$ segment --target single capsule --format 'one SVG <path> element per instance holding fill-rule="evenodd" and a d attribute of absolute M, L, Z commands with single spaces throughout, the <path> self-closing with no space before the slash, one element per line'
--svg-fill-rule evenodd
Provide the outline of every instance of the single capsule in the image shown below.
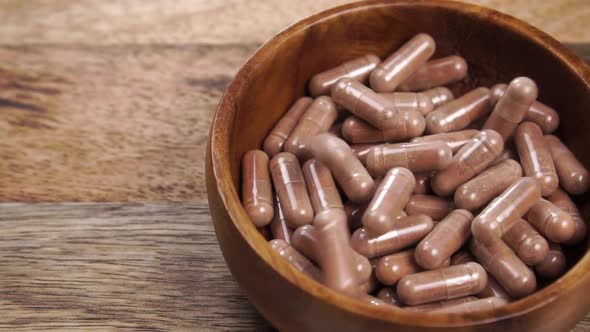
<path fill-rule="evenodd" d="M 524 77 L 518 77 L 511 81 L 504 94 L 498 101 L 494 109 L 484 125 L 483 129 L 491 129 L 497 131 L 502 137 L 505 142 L 511 136 L 516 127 L 524 118 L 527 111 L 537 98 L 538 92 L 535 82 L 528 78 Z"/>
<path fill-rule="evenodd" d="M 532 207 L 528 213 L 526 218 L 531 225 L 540 233 L 552 242 L 561 243 L 568 241 L 574 236 L 575 228 L 575 224 L 570 214 L 562 210 L 551 202 L 544 199 L 540 199 Z"/>
<path fill-rule="evenodd" d="M 553 135 L 549 135 L 544 138 L 549 148 L 559 180 L 559 184 L 569 193 L 573 195 L 582 194 L 588 191 L 590 184 L 590 175 L 588 171 L 584 166 L 568 148 L 562 143 L 560 139 Z"/>
<path fill-rule="evenodd" d="M 323 72 L 319 73 L 312 77 L 309 83 L 309 90 L 311 95 L 315 97 L 322 95 L 329 95 L 332 87 L 339 79 L 346 77 L 361 82 L 366 82 L 371 72 L 380 62 L 380 58 L 373 54 L 367 54 L 367 55 L 345 62 L 338 66 Z"/>
<path fill-rule="evenodd" d="M 403 45 L 373 70 L 370 76 L 370 84 L 373 89 L 378 92 L 387 92 L 394 91 L 397 87 L 417 70 L 434 54 L 435 48 L 435 42 L 432 37 L 423 33 L 419 33 Z"/>
<path fill-rule="evenodd" d="M 474 301 L 478 301 L 478 298 L 474 296 L 469 296 L 465 297 L 448 300 L 431 302 L 419 305 L 401 307 L 405 310 L 416 312 L 434 312 L 438 310 L 463 304 L 467 304 Z"/>
<path fill-rule="evenodd" d="M 395 291 L 396 290 L 391 287 L 383 287 L 377 294 L 377 298 L 391 305 L 399 307 L 402 305 Z"/>
<path fill-rule="evenodd" d="M 522 167 L 525 175 L 535 178 L 541 186 L 542 190 L 542 196 L 546 197 L 552 194 L 558 188 L 559 181 L 551 154 L 540 129 L 537 125 L 531 122 L 524 122 L 517 127 L 515 135 L 515 141 Z"/>
<path fill-rule="evenodd" d="M 481 131 L 473 129 L 467 129 L 465 130 L 453 132 L 436 134 L 418 137 L 412 139 L 411 142 L 415 143 L 422 142 L 442 141 L 446 143 L 451 148 L 453 153 L 455 153 L 460 150 L 463 146 L 474 138 Z"/>
<path fill-rule="evenodd" d="M 457 313 L 464 314 L 475 313 L 488 310 L 493 310 L 502 307 L 509 302 L 505 299 L 497 297 L 490 297 L 488 298 L 484 298 L 466 303 L 453 306 L 450 306 L 436 310 L 433 312 L 442 313 Z"/>
<path fill-rule="evenodd" d="M 456 191 L 454 197 L 455 205 L 459 208 L 474 211 L 479 209 L 487 204 L 500 194 L 516 181 L 522 177 L 522 170 L 520 164 L 514 160 L 508 159 L 490 167 L 472 179 L 460 186 Z"/>
<path fill-rule="evenodd" d="M 372 148 L 367 155 L 366 160 L 367 169 L 372 176 L 379 177 L 383 175 L 390 169 L 394 167 L 403 167 L 408 169 L 413 172 L 419 172 L 434 171 L 446 168 L 451 162 L 453 156 L 451 148 L 445 143 L 440 141 L 433 142 L 413 143 L 385 144 L 379 145 Z"/>
<path fill-rule="evenodd" d="M 486 286 L 481 292 L 477 294 L 477 297 L 482 298 L 497 297 L 508 300 L 511 300 L 511 298 L 506 291 L 498 282 L 494 277 L 488 274 L 488 278 Z M 475 258 L 472 255 L 469 251 L 465 250 L 466 251 L 460 251 L 453 255 L 451 259 L 451 265 L 457 265 L 462 264 L 470 262 L 476 262 Z"/>
<path fill-rule="evenodd" d="M 260 150 L 250 150 L 244 156 L 242 160 L 242 202 L 247 214 L 250 218 L 256 227 L 261 227 L 270 223 L 273 217 L 274 212 L 272 198 L 272 189 L 268 165 L 269 159 L 266 153 Z"/>
<path fill-rule="evenodd" d="M 544 134 L 549 134 L 553 132 L 558 128 L 560 120 L 557 112 L 550 107 L 536 100 L 527 111 L 524 118 L 524 121 L 528 121 L 536 123 L 542 130 Z M 507 86 L 506 84 L 496 84 L 491 88 L 492 94 L 492 103 L 494 106 L 503 95 Z"/>
<path fill-rule="evenodd" d="M 300 97 L 277 123 L 265 139 L 263 145 L 263 150 L 271 157 L 279 153 L 283 150 L 283 146 L 292 132 L 301 117 L 314 100 L 308 97 Z"/>
<path fill-rule="evenodd" d="M 501 136 L 493 130 L 484 130 L 479 133 L 469 142 L 462 147 L 455 155 L 450 165 L 446 168 L 436 173 L 431 182 L 431 186 L 434 192 L 440 196 L 448 196 L 454 193 L 459 186 L 468 181 L 486 169 L 503 150 L 504 143 Z"/>
<path fill-rule="evenodd" d="M 371 149 L 375 146 L 376 146 L 376 144 L 368 143 L 365 143 L 361 144 L 355 144 L 351 145 L 351 148 L 356 157 L 360 160 L 363 165 L 366 165 L 366 157 Z"/>
<path fill-rule="evenodd" d="M 312 206 L 316 215 L 327 209 L 336 208 L 343 209 L 343 204 L 339 193 L 331 173 L 329 169 L 321 163 L 315 159 L 311 159 L 304 163 L 302 170 Z"/>
<path fill-rule="evenodd" d="M 422 215 L 418 216 L 409 216 L 401 218 L 396 221 L 393 229 L 384 234 L 378 236 L 374 236 L 365 229 L 361 228 L 355 231 L 351 238 L 351 245 L 358 253 L 368 258 L 386 255 L 400 250 L 417 243 L 429 233 L 433 227 L 432 219 L 427 216 Z"/>
<path fill-rule="evenodd" d="M 580 243 L 586 238 L 587 234 L 587 226 L 574 202 L 571 199 L 564 191 L 558 188 L 548 199 L 552 203 L 559 208 L 570 215 L 574 223 L 574 229 L 575 227 L 574 235 L 568 240 L 563 242 L 564 244 L 569 245 L 575 245 Z"/>
<path fill-rule="evenodd" d="M 388 100 L 395 105 L 396 108 L 400 111 L 417 111 L 424 115 L 430 113 L 434 108 L 431 98 L 427 95 L 422 93 L 404 92 L 394 92 L 390 93 L 379 93 Z"/>
<path fill-rule="evenodd" d="M 458 209 L 453 211 L 445 218 L 437 224 L 434 228 L 417 246 L 415 250 L 415 260 L 420 266 L 426 269 L 434 269 L 438 268 L 468 240 L 471 235 L 471 223 L 473 219 L 473 215 L 469 211 Z"/>
<path fill-rule="evenodd" d="M 490 100 L 490 90 L 481 86 L 460 97 L 441 106 L 426 116 L 426 132 L 433 134 L 444 133 L 458 131 L 466 128 L 477 119 L 485 116 L 491 111 Z"/>
<path fill-rule="evenodd" d="M 408 215 L 426 215 L 437 221 L 441 220 L 447 216 L 455 207 L 453 201 L 433 195 L 412 195 L 406 205 L 405 210 Z"/>
<path fill-rule="evenodd" d="M 282 152 L 273 157 L 270 162 L 270 171 L 275 189 L 280 201 L 283 212 L 288 225 L 295 228 L 305 224 L 310 224 L 313 220 L 314 214 L 306 188 L 302 172 L 297 159 L 294 155 L 286 152 Z"/>
<path fill-rule="evenodd" d="M 476 263 L 471 262 L 465 264 L 446 267 L 436 270 L 426 271 L 408 275 L 402 278 L 398 283 L 396 291 L 399 298 L 404 304 L 414 305 L 437 301 L 463 297 L 479 293 L 485 286 L 487 282 L 487 273 L 482 266 Z"/>
<path fill-rule="evenodd" d="M 351 149 L 344 141 L 329 134 L 321 134 L 314 137 L 310 140 L 310 150 L 313 156 L 330 170 L 334 178 L 349 199 L 354 202 L 361 203 L 369 201 L 374 191 L 374 181 L 362 164 L 355 156 Z"/>
<path fill-rule="evenodd" d="M 499 239 L 541 198 L 541 194 L 540 187 L 536 180 L 530 177 L 525 177 L 520 179 L 508 188 L 499 196 L 486 206 L 482 212 L 474 218 L 472 225 L 472 235 L 481 242 L 488 244 Z"/>
<path fill-rule="evenodd" d="M 293 233 L 293 229 L 287 224 L 285 216 L 281 206 L 277 195 L 275 195 L 274 204 L 274 215 L 272 220 L 270 224 L 270 230 L 272 235 L 274 239 L 279 239 L 291 244 L 291 238 Z"/>
<path fill-rule="evenodd" d="M 377 279 L 384 285 L 394 285 L 402 278 L 407 275 L 422 271 L 422 269 L 416 262 L 414 256 L 414 250 L 408 250 L 391 254 L 379 258 L 375 270 Z"/>
<path fill-rule="evenodd" d="M 461 80 L 467 76 L 468 66 L 466 62 L 462 57 L 453 55 L 429 61 L 424 64 L 417 70 L 399 86 L 398 90 L 403 91 L 417 91 L 445 85 Z"/>
<path fill-rule="evenodd" d="M 567 267 L 566 264 L 566 258 L 560 246 L 556 244 L 551 244 L 550 250 L 543 260 L 535 266 L 535 270 L 539 276 L 548 279 L 556 279 L 565 273 Z"/>
<path fill-rule="evenodd" d="M 533 293 L 536 289 L 537 285 L 534 272 L 524 264 L 508 246 L 500 239 L 493 241 L 486 245 L 472 238 L 470 245 L 471 252 L 481 264 L 503 287 L 512 298 L 520 298 Z"/>
<path fill-rule="evenodd" d="M 519 219 L 504 235 L 502 239 L 518 256 L 524 263 L 530 266 L 536 265 L 545 258 L 549 249 L 549 245 L 545 238 L 540 234 L 525 220 Z"/>
<path fill-rule="evenodd" d="M 310 158 L 309 148 L 307 144 L 308 139 L 320 133 L 328 131 L 337 119 L 338 113 L 338 109 L 330 97 L 323 96 L 314 100 L 310 106 L 306 110 L 301 117 L 285 143 L 284 148 L 285 151 L 293 154 L 302 160 Z"/>
<path fill-rule="evenodd" d="M 324 279 L 321 271 L 308 259 L 284 241 L 279 239 L 274 239 L 269 242 L 271 248 L 284 258 L 295 267 L 295 268 L 316 281 L 322 283 Z"/>
<path fill-rule="evenodd" d="M 431 98 L 433 106 L 433 110 L 444 104 L 454 99 L 454 96 L 450 89 L 443 87 L 438 87 L 431 89 L 421 92 Z"/>
<path fill-rule="evenodd" d="M 381 130 L 375 127 L 355 116 L 351 116 L 346 119 L 342 126 L 342 135 L 346 141 L 354 144 L 365 143 L 398 142 L 422 135 L 425 127 L 425 121 L 423 116 L 417 111 L 400 111 L 398 114 L 399 121 L 396 121 L 396 127 L 391 129 Z"/>
<path fill-rule="evenodd" d="M 430 180 L 431 178 L 434 174 L 434 172 L 426 172 L 424 173 L 417 173 L 415 174 L 415 178 L 416 184 L 413 193 L 415 195 L 426 195 L 430 193 L 431 193 L 430 184 Z"/>
<path fill-rule="evenodd" d="M 392 229 L 393 223 L 408 201 L 415 185 L 415 180 L 413 174 L 407 169 L 401 168 L 392 168 L 385 176 L 378 187 L 369 205 L 362 218 L 363 227 L 368 231 L 375 235 L 383 234 Z"/>
<path fill-rule="evenodd" d="M 313 225 L 317 231 L 317 238 L 320 250 L 317 253 L 317 261 L 324 274 L 324 281 L 325 285 L 331 288 L 342 292 L 349 293 L 358 289 L 358 282 L 355 263 L 353 259 L 350 243 L 349 233 L 347 225 L 346 215 L 342 209 L 333 208 L 325 210 L 314 217 Z"/>

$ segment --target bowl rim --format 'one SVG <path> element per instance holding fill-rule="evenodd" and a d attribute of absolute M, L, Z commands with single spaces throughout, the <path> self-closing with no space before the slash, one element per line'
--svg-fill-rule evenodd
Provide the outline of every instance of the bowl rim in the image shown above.
<path fill-rule="evenodd" d="M 290 25 L 260 46 L 239 70 L 222 95 L 211 125 L 209 151 L 211 158 L 212 172 L 216 180 L 216 188 L 222 203 L 235 227 L 251 248 L 269 267 L 290 283 L 317 299 L 351 313 L 390 323 L 420 327 L 457 327 L 477 325 L 503 320 L 526 314 L 556 300 L 561 293 L 590 277 L 585 271 L 590 270 L 590 256 L 588 250 L 583 256 L 567 273 L 544 288 L 526 297 L 510 303 L 499 309 L 493 309 L 473 314 L 457 314 L 417 313 L 393 307 L 389 308 L 372 306 L 339 293 L 314 281 L 293 267 L 270 248 L 266 240 L 258 231 L 246 214 L 237 190 L 233 184 L 230 165 L 228 139 L 234 126 L 236 97 L 247 85 L 246 78 L 257 63 L 269 56 L 276 47 L 298 32 L 306 29 L 315 24 L 345 13 L 379 7 L 397 7 L 414 6 L 437 7 L 480 19 L 513 31 L 541 46 L 566 66 L 584 82 L 590 92 L 590 68 L 582 59 L 549 35 L 521 20 L 493 9 L 452 0 L 366 0 L 337 6 L 307 17 Z M 220 150 L 225 153 L 213 153 Z"/>

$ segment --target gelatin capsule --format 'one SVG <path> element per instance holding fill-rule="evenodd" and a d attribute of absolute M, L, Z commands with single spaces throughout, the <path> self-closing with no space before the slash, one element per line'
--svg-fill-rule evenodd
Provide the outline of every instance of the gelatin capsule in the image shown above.
<path fill-rule="evenodd" d="M 422 271 L 422 269 L 416 262 L 414 256 L 414 250 L 412 249 L 380 257 L 376 266 L 375 271 L 377 278 L 383 285 L 394 285 L 402 278 L 407 275 Z"/>
<path fill-rule="evenodd" d="M 544 199 L 540 199 L 531 208 L 527 215 L 527 221 L 540 233 L 549 240 L 553 242 L 560 243 L 566 242 L 574 236 L 575 228 L 575 224 L 570 214 L 562 210 L 551 202 Z"/>
<path fill-rule="evenodd" d="M 426 215 L 435 220 L 439 221 L 446 217 L 455 207 L 453 201 L 433 195 L 412 195 L 406 205 L 405 210 L 408 215 Z"/>
<path fill-rule="evenodd" d="M 312 206 L 316 215 L 327 209 L 336 208 L 343 209 L 343 204 L 339 193 L 331 173 L 329 169 L 321 163 L 315 159 L 311 159 L 303 164 L 303 173 Z"/>
<path fill-rule="evenodd" d="M 539 276 L 543 278 L 550 279 L 556 279 L 565 273 L 567 267 L 566 264 L 566 258 L 560 246 L 556 244 L 551 244 L 549 251 L 543 260 L 535 266 L 535 270 Z"/>
<path fill-rule="evenodd" d="M 490 90 L 481 86 L 460 97 L 441 106 L 426 116 L 426 131 L 431 134 L 444 133 L 458 131 L 466 128 L 477 119 L 485 116 L 491 111 L 490 98 Z"/>
<path fill-rule="evenodd" d="M 443 87 L 437 87 L 432 89 L 421 92 L 426 96 L 430 97 L 433 105 L 433 110 L 444 104 L 454 99 L 454 96 L 450 89 Z"/>
<path fill-rule="evenodd" d="M 530 266 L 536 265 L 545 258 L 549 249 L 549 245 L 546 239 L 540 234 L 524 219 L 520 219 L 504 234 L 503 238 L 504 242 L 513 250 L 524 263 Z"/>
<path fill-rule="evenodd" d="M 488 310 L 493 310 L 503 306 L 509 302 L 505 299 L 497 297 L 490 297 L 488 298 L 484 298 L 466 303 L 447 307 L 436 310 L 433 312 L 442 313 L 458 313 L 463 314 L 474 313 L 483 311 Z"/>
<path fill-rule="evenodd" d="M 370 125 L 370 124 L 355 116 L 348 117 L 344 122 L 342 128 L 342 135 L 346 141 L 354 144 L 365 143 L 398 142 L 419 136 L 423 133 L 425 126 L 425 121 L 423 116 L 417 111 L 400 111 L 397 116 L 402 119 L 396 123 L 396 127 L 385 130 L 381 130 Z"/>
<path fill-rule="evenodd" d="M 460 150 L 463 146 L 474 138 L 481 131 L 473 129 L 467 129 L 465 130 L 453 132 L 436 134 L 418 137 L 412 139 L 411 142 L 415 143 L 419 142 L 423 142 L 442 141 L 448 144 L 454 153 Z"/>
<path fill-rule="evenodd" d="M 417 70 L 399 86 L 398 90 L 403 91 L 417 91 L 444 85 L 461 80 L 467 76 L 468 66 L 466 62 L 462 57 L 453 55 L 429 61 L 423 65 Z"/>
<path fill-rule="evenodd" d="M 378 177 L 382 176 L 390 169 L 394 167 L 403 167 L 408 169 L 413 172 L 419 172 L 434 171 L 446 168 L 451 162 L 453 156 L 451 148 L 445 143 L 440 141 L 434 141 L 432 142 L 414 143 L 384 144 L 373 147 L 367 155 L 366 160 L 367 169 L 371 175 Z"/>
<path fill-rule="evenodd" d="M 458 305 L 472 302 L 478 300 L 478 298 L 473 296 L 464 297 L 455 299 L 441 301 L 437 301 L 420 305 L 408 306 L 403 307 L 404 310 L 412 311 L 417 312 L 433 312 L 441 309 Z"/>
<path fill-rule="evenodd" d="M 590 186 L 590 174 L 583 164 L 579 162 L 575 155 L 562 143 L 560 139 L 553 135 L 549 135 L 544 138 L 549 148 L 559 180 L 559 184 L 569 193 L 573 195 L 583 194 L 583 193 L 587 192 Z"/>
<path fill-rule="evenodd" d="M 399 300 L 399 299 L 396 294 L 395 291 L 396 290 L 391 287 L 383 287 L 377 294 L 377 298 L 391 305 L 396 306 L 398 307 L 402 305 Z"/>
<path fill-rule="evenodd" d="M 488 278 L 487 283 L 485 287 L 481 292 L 477 294 L 477 297 L 482 298 L 497 297 L 508 300 L 511 300 L 511 298 L 506 291 L 498 282 L 493 276 L 488 274 Z M 475 258 L 471 254 L 470 252 L 465 250 L 466 251 L 460 251 L 453 255 L 451 259 L 451 264 L 454 265 L 463 264 L 469 262 L 476 262 Z"/>
<path fill-rule="evenodd" d="M 400 111 L 417 111 L 424 115 L 430 113 L 434 108 L 431 98 L 427 95 L 422 93 L 402 92 L 395 92 L 391 93 L 380 93 L 380 95 L 384 97 L 389 101 L 394 104 L 396 108 Z"/>
<path fill-rule="evenodd" d="M 558 188 L 559 181 L 551 154 L 540 129 L 537 125 L 531 122 L 524 122 L 518 126 L 514 137 L 519 156 L 522 166 L 525 175 L 536 179 L 541 186 L 542 192 L 542 196 L 546 197 L 552 194 Z"/>
<path fill-rule="evenodd" d="M 338 66 L 323 72 L 319 73 L 312 77 L 309 83 L 309 90 L 311 95 L 315 97 L 322 95 L 329 95 L 332 87 L 338 80 L 345 77 L 353 79 L 362 83 L 367 81 L 371 72 L 381 61 L 375 54 L 368 54 L 367 55 L 345 62 Z"/>
<path fill-rule="evenodd" d="M 270 224 L 270 230 L 272 235 L 274 239 L 279 239 L 291 244 L 291 238 L 293 233 L 293 229 L 287 224 L 284 213 L 280 204 L 279 198 L 275 194 L 274 205 L 274 215 L 272 220 Z"/>
<path fill-rule="evenodd" d="M 294 266 L 295 268 L 316 281 L 322 283 L 324 278 L 321 271 L 308 259 L 284 241 L 279 239 L 274 239 L 269 242 L 272 249 Z"/>
<path fill-rule="evenodd" d="M 281 152 L 285 143 L 303 114 L 314 100 L 308 97 L 300 97 L 277 123 L 265 139 L 263 145 L 263 150 L 271 157 Z"/>
<path fill-rule="evenodd" d="M 272 189 L 269 171 L 269 159 L 266 153 L 260 150 L 251 150 L 246 153 L 242 160 L 242 199 L 244 208 L 247 214 L 253 222 L 256 227 L 261 227 L 270 223 L 273 217 L 274 212 L 272 198 Z"/>
<path fill-rule="evenodd" d="M 580 243 L 586 238 L 587 234 L 587 226 L 574 202 L 571 199 L 564 191 L 558 188 L 548 199 L 552 203 L 559 208 L 570 215 L 574 223 L 574 229 L 575 227 L 574 235 L 568 240 L 563 242 L 564 244 L 569 245 L 575 245 Z"/>

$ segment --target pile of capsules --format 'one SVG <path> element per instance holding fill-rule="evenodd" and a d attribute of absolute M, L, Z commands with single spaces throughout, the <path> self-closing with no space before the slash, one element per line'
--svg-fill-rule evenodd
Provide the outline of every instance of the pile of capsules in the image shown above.
<path fill-rule="evenodd" d="M 413 311 L 470 312 L 497 307 L 532 293 L 544 283 L 562 275 L 566 269 L 566 258 L 561 247 L 579 244 L 586 238 L 586 226 L 570 196 L 586 193 L 590 182 L 588 172 L 558 137 L 550 135 L 559 125 L 558 113 L 536 100 L 538 92 L 534 81 L 525 77 L 517 77 L 508 84 L 497 84 L 491 88 L 479 87 L 455 99 L 450 90 L 441 86 L 466 78 L 467 62 L 458 55 L 428 61 L 435 51 L 435 41 L 427 34 L 417 34 L 384 61 L 370 54 L 313 76 L 308 86 L 311 96 L 298 99 L 267 136 L 261 150 L 248 151 L 242 159 L 242 192 L 245 211 L 258 228 L 269 224 L 272 235 L 271 247 L 303 273 L 333 289 L 374 305 L 383 306 L 392 305 Z"/>

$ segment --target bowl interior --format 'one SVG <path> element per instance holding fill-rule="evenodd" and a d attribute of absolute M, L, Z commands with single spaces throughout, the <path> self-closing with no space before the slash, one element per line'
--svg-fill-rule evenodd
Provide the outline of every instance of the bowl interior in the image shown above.
<path fill-rule="evenodd" d="M 214 126 L 228 126 L 224 132 L 228 137 L 227 156 L 213 156 L 226 163 L 234 186 L 229 194 L 239 200 L 240 186 L 240 160 L 246 151 L 261 147 L 262 142 L 273 126 L 297 98 L 306 94 L 306 84 L 312 75 L 370 52 L 384 58 L 414 35 L 423 32 L 431 34 L 437 43 L 436 57 L 458 54 L 468 60 L 469 76 L 463 81 L 449 86 L 457 96 L 479 86 L 489 87 L 500 82 L 506 83 L 518 76 L 529 76 L 537 82 L 541 101 L 555 108 L 560 113 L 561 123 L 558 134 L 586 166 L 590 168 L 590 154 L 585 146 L 590 140 L 590 104 L 589 69 L 579 59 L 550 37 L 520 21 L 494 11 L 474 6 L 444 1 L 403 2 L 372 1 L 343 6 L 311 17 L 289 28 L 271 40 L 256 53 L 240 71 L 224 95 L 220 108 L 227 107 L 227 114 L 217 114 Z M 526 310 L 547 301 L 549 293 L 539 292 L 526 299 L 527 303 L 513 308 Z M 570 265 L 574 265 L 587 250 L 587 245 L 568 250 Z M 576 198 L 585 219 L 590 215 L 589 195 Z M 250 222 L 239 218 L 235 221 L 240 227 L 253 228 Z M 255 242 L 263 242 L 263 237 L 248 239 Z M 472 321 L 482 318 L 476 315 Z"/>

